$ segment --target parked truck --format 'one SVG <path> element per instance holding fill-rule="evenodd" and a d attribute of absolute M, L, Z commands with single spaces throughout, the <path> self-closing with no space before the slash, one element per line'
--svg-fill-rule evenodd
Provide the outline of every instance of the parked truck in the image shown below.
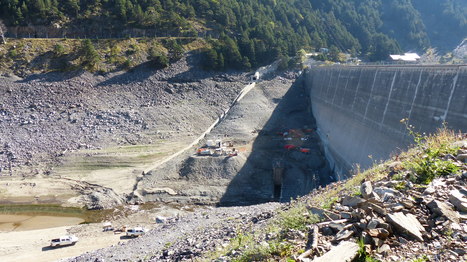
<path fill-rule="evenodd" d="M 77 243 L 79 238 L 73 235 L 68 235 L 70 236 L 63 236 L 59 238 L 53 239 L 51 240 L 50 245 L 52 247 L 64 246 L 73 245 Z"/>

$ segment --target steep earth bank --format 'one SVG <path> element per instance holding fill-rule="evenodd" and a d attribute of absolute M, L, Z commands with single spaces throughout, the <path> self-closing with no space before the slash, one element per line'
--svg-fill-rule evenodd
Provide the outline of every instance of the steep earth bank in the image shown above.
<path fill-rule="evenodd" d="M 259 203 L 274 200 L 287 201 L 294 197 L 308 193 L 314 188 L 332 182 L 331 171 L 322 153 L 319 139 L 315 131 L 315 124 L 310 111 L 309 101 L 306 96 L 304 87 L 301 81 L 296 81 L 296 74 L 285 74 L 257 82 L 255 87 L 233 106 L 224 120 L 216 126 L 198 146 L 203 146 L 207 141 L 221 139 L 226 143 L 231 143 L 237 152 L 237 156 L 201 156 L 196 154 L 196 147 L 188 151 L 182 156 L 146 173 L 139 182 L 134 197 L 147 201 L 211 203 L 219 202 L 223 205 L 233 205 Z M 273 166 L 278 161 L 283 171 L 281 183 L 273 183 Z M 306 151 L 301 153 L 300 148 Z"/>

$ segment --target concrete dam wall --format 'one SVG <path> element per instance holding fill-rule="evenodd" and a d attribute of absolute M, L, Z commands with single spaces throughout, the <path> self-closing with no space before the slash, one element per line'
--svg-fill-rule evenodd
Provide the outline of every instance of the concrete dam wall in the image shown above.
<path fill-rule="evenodd" d="M 408 66 L 339 66 L 315 67 L 308 69 L 305 73 L 305 84 L 310 95 L 313 114 L 316 120 L 319 134 L 323 142 L 326 156 L 335 172 L 337 179 L 342 179 L 357 164 L 364 168 L 371 166 L 375 160 L 385 159 L 405 148 L 413 141 L 409 135 L 405 125 L 399 121 L 404 118 L 409 118 L 408 123 L 414 126 L 417 132 L 434 133 L 445 121 L 449 128 L 458 131 L 467 132 L 467 66 Z"/>

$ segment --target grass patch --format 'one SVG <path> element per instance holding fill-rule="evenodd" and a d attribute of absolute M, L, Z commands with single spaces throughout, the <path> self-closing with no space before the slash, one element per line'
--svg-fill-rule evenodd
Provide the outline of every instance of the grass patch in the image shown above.
<path fill-rule="evenodd" d="M 406 182 L 405 181 L 402 181 L 398 182 L 395 186 L 394 184 L 394 189 L 398 190 L 402 190 L 405 189 L 406 185 Z"/>
<path fill-rule="evenodd" d="M 278 261 L 277 258 L 285 258 L 280 261 L 290 261 L 293 254 L 304 252 L 297 249 L 301 248 L 292 243 L 288 242 L 285 236 L 289 230 L 295 230 L 306 231 L 308 226 L 320 221 L 318 216 L 311 214 L 303 203 L 295 203 L 288 209 L 279 211 L 276 217 L 265 227 L 260 232 L 252 233 L 246 232 L 243 228 L 241 233 L 238 233 L 236 237 L 231 239 L 230 244 L 222 250 L 207 255 L 203 261 L 211 261 L 218 257 L 225 255 L 231 256 L 233 261 L 239 262 L 260 261 Z M 260 237 L 267 233 L 275 236 L 270 240 L 266 241 Z M 238 253 L 240 255 L 233 255 Z"/>
<path fill-rule="evenodd" d="M 430 183 L 434 178 L 448 175 L 452 173 L 456 173 L 459 169 L 453 162 L 439 159 L 439 158 L 432 156 L 428 155 L 420 159 L 416 159 L 412 161 L 404 163 L 404 167 L 415 172 L 408 178 L 413 182 L 426 185 Z"/>
<path fill-rule="evenodd" d="M 168 155 L 168 153 L 166 152 L 156 152 L 158 153 L 144 154 L 143 154 L 136 156 L 137 159 L 144 160 L 151 160 Z"/>
<path fill-rule="evenodd" d="M 459 171 L 459 167 L 455 165 L 452 161 L 443 159 L 444 156 L 448 154 L 455 154 L 459 148 L 454 146 L 453 143 L 459 139 L 459 135 L 457 135 L 452 131 L 447 129 L 445 125 L 434 134 L 430 135 L 423 135 L 413 131 L 414 127 L 410 125 L 406 125 L 409 132 L 414 138 L 415 146 L 408 151 L 404 156 L 403 167 L 407 170 L 411 171 L 409 178 L 412 182 L 420 184 L 428 184 L 437 177 L 445 176 Z"/>
<path fill-rule="evenodd" d="M 70 216 L 80 216 L 78 217 L 84 216 L 84 210 L 80 208 L 64 207 L 57 205 L 41 204 L 36 205 L 0 205 L 0 213 L 5 214 L 15 214 L 15 215 L 19 214 L 38 215 L 49 215 Z"/>
<path fill-rule="evenodd" d="M 109 169 L 128 168 L 133 167 L 133 165 L 128 164 L 115 161 L 114 162 L 100 163 L 92 163 L 88 162 L 76 163 L 75 165 L 79 170 L 86 171 L 93 171 L 98 170 Z"/>
<path fill-rule="evenodd" d="M 293 244 L 286 242 L 282 242 L 273 241 L 269 242 L 264 242 L 261 244 L 257 245 L 253 248 L 248 249 L 244 252 L 243 252 L 241 256 L 232 260 L 234 262 L 240 262 L 263 261 L 278 261 L 274 258 L 279 257 L 286 257 L 292 256 L 294 248 Z M 289 258 L 282 261 L 295 261 Z"/>
<path fill-rule="evenodd" d="M 337 196 L 334 196 L 330 197 L 328 199 L 324 200 L 324 203 L 320 206 L 324 209 L 328 209 L 327 210 L 331 209 L 334 204 L 339 200 L 339 197 Z"/>
<path fill-rule="evenodd" d="M 318 216 L 309 212 L 305 205 L 301 203 L 297 203 L 297 204 L 293 206 L 289 209 L 284 211 L 280 211 L 278 218 L 276 222 L 279 227 L 284 230 L 294 229 L 304 231 L 308 225 L 316 223 L 320 221 Z"/>
<path fill-rule="evenodd" d="M 360 240 L 356 243 L 359 245 L 358 255 L 354 262 L 381 262 L 381 261 L 372 257 L 371 256 L 371 255 L 367 253 L 363 239 L 358 239 Z"/>
<path fill-rule="evenodd" d="M 430 261 L 428 257 L 425 255 L 421 256 L 423 257 L 417 258 L 411 261 L 412 262 L 425 262 Z"/>

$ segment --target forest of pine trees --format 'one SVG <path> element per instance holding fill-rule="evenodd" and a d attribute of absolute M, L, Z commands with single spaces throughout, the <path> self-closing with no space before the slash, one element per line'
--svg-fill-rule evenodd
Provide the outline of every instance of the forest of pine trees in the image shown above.
<path fill-rule="evenodd" d="M 462 0 L 313 0 L 59 0 L 0 0 L 0 14 L 7 26 L 48 25 L 56 23 L 66 26 L 78 25 L 85 28 L 92 25 L 110 31 L 120 31 L 127 28 L 153 29 L 172 36 L 197 36 L 207 29 L 217 33 L 210 36 L 216 39 L 208 39 L 213 48 L 205 51 L 205 66 L 215 69 L 256 67 L 270 62 L 276 58 L 294 56 L 299 49 L 315 50 L 321 47 L 333 48 L 374 61 L 386 59 L 388 54 L 408 50 L 422 50 L 432 45 L 431 38 L 436 43 L 453 45 L 467 30 L 467 4 Z M 445 18 L 449 31 L 437 20 L 435 24 L 432 19 L 438 15 Z M 455 40 L 450 35 L 447 40 L 446 31 L 454 32 Z M 435 28 L 430 31 L 427 26 Z"/>

